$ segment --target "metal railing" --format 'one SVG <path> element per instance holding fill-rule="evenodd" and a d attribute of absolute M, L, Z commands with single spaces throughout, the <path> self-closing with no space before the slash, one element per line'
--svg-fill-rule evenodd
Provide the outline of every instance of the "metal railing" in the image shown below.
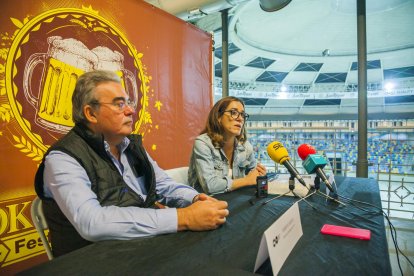
<path fill-rule="evenodd" d="M 410 130 L 402 130 L 406 133 L 393 129 L 383 129 L 374 131 L 369 131 L 368 136 L 368 174 L 370 178 L 376 179 L 379 185 L 383 208 L 390 217 L 414 220 L 414 133 Z M 301 173 L 306 173 L 302 167 L 302 161 L 297 154 L 297 147 L 304 143 L 314 146 L 318 153 L 324 155 L 330 162 L 330 166 L 323 169 L 328 173 L 345 176 L 355 177 L 356 173 L 357 145 L 358 147 L 357 132 L 345 129 L 317 129 L 312 127 L 305 130 L 292 128 L 280 129 L 248 128 L 248 138 L 255 150 L 257 159 L 266 166 L 269 172 L 275 172 L 286 173 L 284 166 L 277 164 L 270 159 L 266 151 L 267 145 L 273 141 L 281 141 L 290 154 L 292 164 L 296 166 Z"/>
<path fill-rule="evenodd" d="M 236 90 L 259 91 L 282 91 L 282 86 L 288 92 L 314 93 L 325 92 L 330 92 L 334 91 L 339 92 L 358 92 L 358 83 L 320 83 L 298 84 L 291 84 L 268 82 L 248 82 L 240 80 L 229 81 L 229 88 Z M 414 86 L 414 78 L 408 78 L 404 79 L 403 78 L 391 80 L 394 84 L 393 89 L 412 89 Z M 367 83 L 367 91 L 378 91 L 390 89 L 385 86 L 385 82 L 373 82 L 371 83 Z M 218 77 L 214 77 L 214 86 L 218 88 L 222 88 L 222 80 Z"/>

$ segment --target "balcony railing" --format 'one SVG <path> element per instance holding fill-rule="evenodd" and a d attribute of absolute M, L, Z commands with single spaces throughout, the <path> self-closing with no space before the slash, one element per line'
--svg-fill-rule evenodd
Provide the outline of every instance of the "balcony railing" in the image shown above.
<path fill-rule="evenodd" d="M 397 135 L 394 129 L 385 129 L 380 131 L 372 131 L 368 133 L 367 157 L 369 165 L 368 170 L 369 177 L 376 179 L 379 185 L 383 208 L 390 217 L 410 219 L 414 220 L 414 136 L 412 130 L 403 135 L 400 130 Z M 330 165 L 324 168 L 325 172 L 337 175 L 356 177 L 357 148 L 358 150 L 357 132 L 344 129 L 318 129 L 314 128 L 302 129 L 276 129 L 248 128 L 248 138 L 255 150 L 257 159 L 266 166 L 269 172 L 288 173 L 283 165 L 275 164 L 268 156 L 266 150 L 268 144 L 273 141 L 280 141 L 288 151 L 292 162 L 301 173 L 306 173 L 302 167 L 302 161 L 297 154 L 297 147 L 304 143 L 314 146 L 317 151 L 329 160 Z"/>

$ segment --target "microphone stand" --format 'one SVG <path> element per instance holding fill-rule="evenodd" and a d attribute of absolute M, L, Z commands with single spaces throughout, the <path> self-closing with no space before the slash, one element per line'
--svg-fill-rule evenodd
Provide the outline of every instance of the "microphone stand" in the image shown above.
<path fill-rule="evenodd" d="M 300 198 L 300 200 L 298 202 L 302 200 L 308 204 L 308 205 L 314 209 L 316 209 L 313 205 L 309 203 L 306 199 L 309 195 L 305 197 L 303 197 L 299 195 L 294 191 L 295 187 L 295 177 L 291 174 L 289 178 L 289 191 L 288 191 L 285 193 L 272 198 L 272 199 L 266 201 L 261 204 L 264 205 L 273 200 L 279 198 L 288 194 L 291 193 L 296 197 Z"/>
<path fill-rule="evenodd" d="M 336 193 L 335 192 L 333 197 L 332 197 L 329 195 L 320 191 L 320 184 L 321 180 L 320 177 L 316 176 L 314 180 L 314 188 L 315 190 L 310 194 L 307 197 L 312 195 L 316 193 L 318 195 L 326 198 L 327 199 L 331 200 L 335 202 L 343 205 L 346 206 L 346 204 L 338 200 L 338 197 Z"/>

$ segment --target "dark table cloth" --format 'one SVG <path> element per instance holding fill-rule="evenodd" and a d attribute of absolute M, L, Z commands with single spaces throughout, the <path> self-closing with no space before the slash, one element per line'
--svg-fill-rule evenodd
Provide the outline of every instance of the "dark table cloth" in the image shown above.
<path fill-rule="evenodd" d="M 25 275 L 155 275 L 252 275 L 262 233 L 295 202 L 297 198 L 285 196 L 272 201 L 265 205 L 260 204 L 273 196 L 261 200 L 252 205 L 248 201 L 254 197 L 255 189 L 250 187 L 217 196 L 217 198 L 228 201 L 230 214 L 225 225 L 216 230 L 203 232 L 182 232 L 154 237 L 123 241 L 105 241 L 96 243 L 32 268 L 20 274 Z M 391 271 L 383 217 L 381 212 L 374 207 L 360 205 L 364 211 L 348 203 L 344 206 L 327 200 L 321 196 L 314 194 L 307 199 L 316 209 L 301 201 L 299 205 L 303 234 L 280 270 L 279 275 L 391 275 Z M 378 184 L 374 179 L 337 177 L 338 194 L 356 200 L 367 202 L 378 207 L 381 206 Z M 363 228 L 371 230 L 371 239 L 367 241 L 321 234 L 320 229 L 325 224 Z M 270 262 L 268 259 L 256 273 L 272 275 L 272 271 Z"/>

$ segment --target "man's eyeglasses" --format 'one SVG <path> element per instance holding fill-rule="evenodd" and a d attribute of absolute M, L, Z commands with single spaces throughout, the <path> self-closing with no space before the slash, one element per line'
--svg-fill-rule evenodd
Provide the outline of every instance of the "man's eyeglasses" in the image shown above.
<path fill-rule="evenodd" d="M 240 115 L 245 121 L 249 118 L 249 114 L 248 114 L 244 112 L 240 112 L 234 109 L 230 109 L 232 110 L 227 110 L 222 113 L 224 113 L 228 112 L 233 119 L 238 119 Z"/>
<path fill-rule="evenodd" d="M 119 100 L 115 100 L 112 102 L 107 103 L 103 102 L 99 102 L 95 100 L 91 102 L 91 104 L 98 105 L 102 105 L 107 104 L 112 105 L 120 112 L 124 112 L 127 106 L 134 110 L 135 110 L 135 102 L 129 99 L 127 100 L 121 99 L 117 99 Z"/>

